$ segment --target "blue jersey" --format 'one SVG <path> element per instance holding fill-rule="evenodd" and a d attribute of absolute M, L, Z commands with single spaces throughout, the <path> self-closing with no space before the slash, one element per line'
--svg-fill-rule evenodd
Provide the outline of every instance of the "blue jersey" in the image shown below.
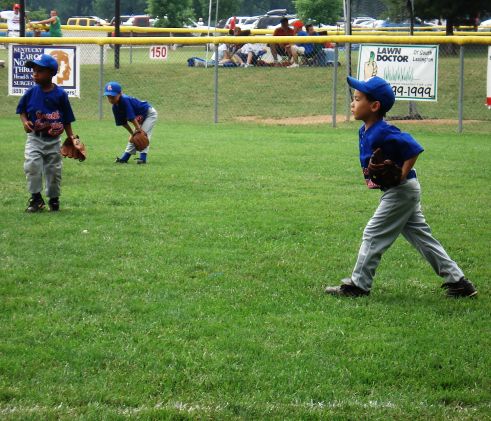
<path fill-rule="evenodd" d="M 383 120 L 379 120 L 366 131 L 364 124 L 359 131 L 359 140 L 360 162 L 367 186 L 375 189 L 380 187 L 371 181 L 368 175 L 368 167 L 370 158 L 375 149 L 382 148 L 385 158 L 394 161 L 397 165 L 402 166 L 405 161 L 419 155 L 424 149 L 412 136 L 407 133 L 402 132 L 396 127 L 388 124 Z M 416 178 L 416 171 L 412 168 L 406 179 Z"/>
<path fill-rule="evenodd" d="M 112 108 L 115 119 L 116 125 L 120 126 L 125 124 L 129 121 L 131 121 L 136 118 L 140 124 L 145 120 L 149 108 L 151 107 L 149 103 L 145 101 L 140 101 L 139 99 L 123 94 L 122 94 L 117 104 L 113 104 Z"/>
<path fill-rule="evenodd" d="M 309 55 L 313 53 L 314 51 L 314 44 L 312 43 L 304 43 L 302 44 L 297 44 L 298 46 L 306 48 L 305 49 L 305 55 Z M 308 33 L 304 31 L 299 31 L 297 34 L 297 36 L 308 36 Z"/>
<path fill-rule="evenodd" d="M 25 113 L 34 126 L 34 131 L 52 137 L 57 137 L 63 133 L 65 125 L 75 121 L 75 118 L 67 94 L 64 90 L 56 85 L 50 92 L 44 92 L 39 85 L 35 85 L 25 92 L 18 104 L 16 112 L 18 114 Z"/>

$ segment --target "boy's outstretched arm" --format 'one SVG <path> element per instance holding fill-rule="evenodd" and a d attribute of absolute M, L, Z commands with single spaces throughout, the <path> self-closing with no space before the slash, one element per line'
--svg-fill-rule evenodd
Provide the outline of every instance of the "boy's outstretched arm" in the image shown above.
<path fill-rule="evenodd" d="M 71 123 L 67 123 L 69 124 L 64 124 L 64 128 L 66 133 L 68 137 L 69 138 L 73 139 L 75 137 L 71 126 Z"/>
<path fill-rule="evenodd" d="M 135 119 L 131 120 L 131 122 L 135 128 L 135 131 L 140 130 L 141 130 L 141 126 L 138 121 L 136 117 Z"/>
<path fill-rule="evenodd" d="M 122 125 L 130 134 L 130 136 L 133 135 L 133 130 L 129 124 L 127 123 L 126 123 Z"/>

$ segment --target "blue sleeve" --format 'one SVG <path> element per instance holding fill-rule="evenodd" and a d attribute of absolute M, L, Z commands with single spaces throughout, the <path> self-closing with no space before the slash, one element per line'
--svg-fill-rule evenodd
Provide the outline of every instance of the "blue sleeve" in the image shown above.
<path fill-rule="evenodd" d="M 398 161 L 405 161 L 414 157 L 418 155 L 425 150 L 423 148 L 410 134 L 401 132 L 396 136 L 389 138 L 389 141 L 384 144 L 383 148 L 388 157 L 394 157 Z"/>
<path fill-rule="evenodd" d="M 121 97 L 121 100 L 124 100 L 124 104 L 126 112 L 126 117 L 127 121 L 131 121 L 135 119 L 136 117 L 136 115 L 130 99 L 123 97 Z"/>
<path fill-rule="evenodd" d="M 16 114 L 27 113 L 28 97 L 29 99 L 30 93 L 32 91 L 28 90 L 21 98 L 19 101 L 16 111 Z"/>
<path fill-rule="evenodd" d="M 69 100 L 68 95 L 65 91 L 63 94 L 60 106 L 63 118 L 63 124 L 69 124 L 75 121 L 75 117 L 70 103 Z"/>

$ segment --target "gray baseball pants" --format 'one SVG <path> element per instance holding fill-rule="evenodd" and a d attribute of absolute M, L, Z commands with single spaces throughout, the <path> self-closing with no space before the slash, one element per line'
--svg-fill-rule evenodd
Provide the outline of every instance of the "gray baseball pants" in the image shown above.
<path fill-rule="evenodd" d="M 152 132 L 153 128 L 157 121 L 158 114 L 156 110 L 152 107 L 148 109 L 147 115 L 141 126 L 142 128 L 147 134 L 149 141 L 151 140 Z M 124 152 L 134 155 L 137 151 L 133 143 L 129 142 L 128 143 Z M 148 153 L 149 146 L 139 153 Z"/>
<path fill-rule="evenodd" d="M 45 178 L 46 188 L 46 196 L 52 198 L 60 196 L 60 191 L 62 167 L 62 157 L 60 151 L 60 137 L 55 138 L 39 136 L 33 133 L 29 133 L 27 139 L 25 147 L 25 152 L 24 171 L 26 176 L 28 191 L 32 194 L 41 192 L 43 185 L 43 174 Z"/>
<path fill-rule="evenodd" d="M 365 228 L 356 264 L 351 277 L 352 283 L 367 291 L 371 289 L 373 279 L 383 253 L 389 248 L 400 234 L 419 251 L 422 256 L 429 262 L 436 274 L 443 278 L 448 282 L 457 282 L 465 275 L 459 267 L 448 255 L 442 246 L 432 235 L 431 230 L 426 221 L 421 209 L 420 197 L 421 189 L 417 178 L 411 179 L 396 187 L 390 188 L 382 194 L 379 206 Z"/>

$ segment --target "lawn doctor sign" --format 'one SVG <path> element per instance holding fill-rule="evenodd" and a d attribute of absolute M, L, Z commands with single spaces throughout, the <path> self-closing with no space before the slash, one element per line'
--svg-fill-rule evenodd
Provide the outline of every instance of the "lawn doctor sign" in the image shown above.
<path fill-rule="evenodd" d="M 21 96 L 31 87 L 35 84 L 32 75 L 32 69 L 25 67 L 26 61 L 35 60 L 40 54 L 48 54 L 54 57 L 58 63 L 58 72 L 53 78 L 53 82 L 64 89 L 70 97 L 80 97 L 80 67 L 79 50 L 77 46 L 46 46 L 24 45 L 9 45 L 9 95 L 17 96 Z"/>
<path fill-rule="evenodd" d="M 414 45 L 366 45 L 360 46 L 358 65 L 358 79 L 366 80 L 374 76 L 382 77 L 390 83 L 397 99 L 402 100 L 437 101 L 438 63 L 438 46 Z"/>

